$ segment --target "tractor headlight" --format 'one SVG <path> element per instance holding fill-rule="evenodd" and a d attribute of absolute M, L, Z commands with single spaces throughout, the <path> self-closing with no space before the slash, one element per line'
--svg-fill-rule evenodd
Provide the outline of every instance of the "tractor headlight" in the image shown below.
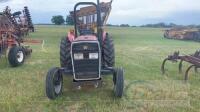
<path fill-rule="evenodd" d="M 83 58 L 83 53 L 74 53 L 74 59 L 77 60 L 82 60 Z"/>
<path fill-rule="evenodd" d="M 89 53 L 89 59 L 98 59 L 98 53 Z"/>

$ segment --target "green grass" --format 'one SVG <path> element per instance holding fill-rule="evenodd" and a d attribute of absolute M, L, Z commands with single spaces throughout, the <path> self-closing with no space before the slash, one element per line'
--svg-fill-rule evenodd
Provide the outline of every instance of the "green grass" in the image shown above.
<path fill-rule="evenodd" d="M 116 56 L 116 66 L 122 66 L 125 70 L 125 93 L 123 99 L 117 99 L 113 97 L 113 91 L 112 76 L 104 77 L 103 87 L 97 89 L 89 88 L 85 88 L 81 90 L 77 90 L 72 87 L 72 78 L 68 77 L 65 77 L 64 86 L 64 92 L 62 96 L 53 101 L 48 99 L 45 94 L 45 80 L 48 69 L 54 66 L 59 66 L 59 45 L 61 37 L 65 36 L 70 27 L 58 26 L 36 26 L 36 32 L 30 35 L 31 38 L 45 40 L 44 48 L 39 45 L 30 45 L 33 49 L 32 55 L 28 58 L 23 66 L 15 68 L 10 67 L 4 56 L 0 61 L 0 112 L 57 112 L 55 111 L 64 112 L 68 111 L 71 112 L 91 112 L 95 111 L 100 112 L 104 111 L 113 112 L 113 111 L 120 112 L 122 111 L 127 112 L 144 112 L 148 111 L 163 112 L 172 112 L 170 111 L 186 112 L 190 111 L 195 112 L 199 111 L 200 107 L 200 76 L 192 71 L 190 72 L 191 76 L 189 81 L 187 84 L 182 82 L 184 76 L 178 73 L 176 64 L 167 63 L 168 72 L 168 77 L 161 75 L 160 66 L 163 60 L 167 55 L 179 50 L 183 54 L 189 54 L 195 52 L 200 46 L 198 42 L 172 40 L 164 39 L 163 36 L 163 29 L 143 28 L 107 28 L 107 30 L 112 36 L 115 42 Z M 185 64 L 184 69 L 189 65 Z"/>

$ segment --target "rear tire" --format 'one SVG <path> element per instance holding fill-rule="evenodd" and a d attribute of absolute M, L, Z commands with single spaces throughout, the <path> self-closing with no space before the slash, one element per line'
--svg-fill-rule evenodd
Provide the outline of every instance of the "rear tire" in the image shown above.
<path fill-rule="evenodd" d="M 104 55 L 103 53 L 104 62 L 105 66 L 110 67 L 114 67 L 115 65 L 115 52 L 113 40 L 107 33 L 107 35 L 104 41 L 103 49 Z"/>
<path fill-rule="evenodd" d="M 121 98 L 123 96 L 124 82 L 124 70 L 121 68 L 116 68 L 116 69 L 113 75 L 114 88 L 114 92 L 115 96 Z"/>
<path fill-rule="evenodd" d="M 11 48 L 8 54 L 8 60 L 10 64 L 12 67 L 16 67 L 22 65 L 24 62 L 25 58 L 25 54 L 23 48 L 18 46 L 15 46 Z"/>
<path fill-rule="evenodd" d="M 56 68 L 51 68 L 48 72 L 46 78 L 46 94 L 48 98 L 53 100 L 54 99 L 58 97 L 60 94 L 61 96 L 63 85 L 63 78 L 62 74 L 59 73 L 59 68 L 55 67 Z"/>
<path fill-rule="evenodd" d="M 70 51 L 71 49 L 71 42 L 67 39 L 69 38 L 64 37 L 66 38 L 62 38 L 61 40 L 60 47 L 60 63 L 61 67 L 66 67 L 64 68 L 72 69 L 72 63 Z"/>

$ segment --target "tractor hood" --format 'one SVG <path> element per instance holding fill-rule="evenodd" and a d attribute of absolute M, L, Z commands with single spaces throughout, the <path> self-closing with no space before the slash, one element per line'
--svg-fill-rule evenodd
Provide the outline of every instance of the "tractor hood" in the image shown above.
<path fill-rule="evenodd" d="M 97 37 L 93 35 L 85 35 L 77 37 L 74 41 L 97 41 Z"/>

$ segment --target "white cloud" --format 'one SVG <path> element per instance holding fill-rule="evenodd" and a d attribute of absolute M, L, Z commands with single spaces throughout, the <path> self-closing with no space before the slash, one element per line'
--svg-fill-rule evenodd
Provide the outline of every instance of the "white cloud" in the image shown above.
<path fill-rule="evenodd" d="M 127 20 L 127 19 L 131 20 L 148 19 L 157 19 L 164 18 L 168 16 L 173 13 L 177 12 L 192 11 L 200 11 L 200 0 L 113 0 L 113 9 L 110 16 L 110 21 L 116 21 L 122 23 L 124 22 L 123 19 Z M 0 10 L 2 10 L 7 5 L 11 7 L 11 9 L 17 10 L 21 10 L 25 5 L 29 6 L 30 10 L 32 10 L 35 12 L 52 12 L 65 15 L 70 11 L 73 10 L 73 7 L 77 2 L 82 1 L 82 2 L 87 1 L 91 1 L 96 2 L 96 0 L 45 0 L 12 0 L 5 3 L 0 3 Z M 110 1 L 108 0 L 99 0 L 102 1 Z"/>
<path fill-rule="evenodd" d="M 169 16 L 174 13 L 178 12 L 191 11 L 200 11 L 200 0 L 114 0 L 113 5 L 113 9 L 111 15 L 109 19 L 110 23 L 111 21 L 115 21 L 115 23 L 123 23 L 123 21 L 129 20 L 130 21 L 135 21 L 151 19 L 161 19 Z M 121 20 L 122 22 L 120 22 Z"/>
<path fill-rule="evenodd" d="M 196 10 L 200 11 L 200 0 L 139 0 L 141 1 L 135 0 L 115 0 L 113 4 L 113 10 L 112 14 L 115 16 L 125 16 L 137 18 L 161 18 L 166 16 L 174 12 L 180 11 L 191 10 Z"/>
<path fill-rule="evenodd" d="M 0 3 L 0 9 L 2 10 L 7 6 L 12 6 L 12 9 L 17 10 L 23 8 L 23 6 L 27 5 L 26 1 L 28 0 L 9 0 L 8 2 Z"/>

